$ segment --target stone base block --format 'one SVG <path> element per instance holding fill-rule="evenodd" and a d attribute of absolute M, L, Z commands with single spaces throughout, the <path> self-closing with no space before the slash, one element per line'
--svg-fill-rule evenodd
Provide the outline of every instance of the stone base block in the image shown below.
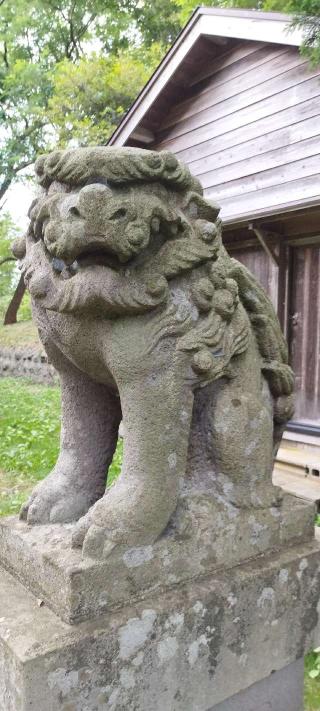
<path fill-rule="evenodd" d="M 276 508 L 241 510 L 229 505 L 220 504 L 206 493 L 189 495 L 182 498 L 172 523 L 165 533 L 155 544 L 136 548 L 117 545 L 107 560 L 99 561 L 82 558 L 81 550 L 72 550 L 71 545 L 72 524 L 31 527 L 14 517 L 0 520 L 0 564 L 17 577 L 38 597 L 43 599 L 55 613 L 68 623 L 89 619 L 155 592 L 171 588 L 183 582 L 239 564 L 251 558 L 312 539 L 314 535 L 314 504 L 286 495 L 281 506 Z"/>
<path fill-rule="evenodd" d="M 317 631 L 318 614 L 317 607 L 320 595 L 319 543 L 313 542 L 297 545 L 268 556 L 263 555 L 242 565 L 177 587 L 100 617 L 94 621 L 86 621 L 71 626 L 65 623 L 6 572 L 0 572 L 0 711 L 157 711 L 226 711 L 243 708 L 226 705 L 233 697 L 302 657 L 306 651 L 320 643 Z M 261 703 L 253 711 L 263 711 Z M 293 706 L 285 711 L 300 711 Z M 249 711 L 250 705 L 242 707 Z"/>

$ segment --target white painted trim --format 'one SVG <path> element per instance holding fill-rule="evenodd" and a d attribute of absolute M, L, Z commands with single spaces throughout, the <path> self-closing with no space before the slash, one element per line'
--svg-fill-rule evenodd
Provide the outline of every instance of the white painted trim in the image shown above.
<path fill-rule="evenodd" d="M 289 431 L 285 431 L 283 435 L 283 440 L 293 441 L 294 443 L 301 444 L 311 445 L 313 446 L 320 447 L 320 437 Z M 319 531 L 320 533 L 320 528 Z"/>
<path fill-rule="evenodd" d="M 252 18 L 215 15 L 201 15 L 199 25 L 199 33 L 204 35 L 215 36 L 266 42 L 269 43 L 298 46 L 301 44 L 303 37 L 301 30 L 288 31 L 288 25 L 290 18 L 286 21 L 267 20 L 259 17 L 258 11 Z"/>
<path fill-rule="evenodd" d="M 291 18 L 283 15 L 243 11 L 224 11 L 201 7 L 196 10 L 185 27 L 144 88 L 110 139 L 108 145 L 121 146 L 125 144 L 163 89 L 168 83 L 175 72 L 200 36 L 236 38 L 253 41 L 298 46 L 302 43 L 303 35 L 299 29 L 288 33 L 287 28 Z"/>

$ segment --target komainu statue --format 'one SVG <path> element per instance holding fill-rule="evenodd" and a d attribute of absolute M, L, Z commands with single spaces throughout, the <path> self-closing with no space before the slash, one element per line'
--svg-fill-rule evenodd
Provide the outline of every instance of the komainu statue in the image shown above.
<path fill-rule="evenodd" d="M 169 529 L 179 501 L 192 490 L 209 492 L 222 505 L 252 510 L 280 506 L 280 491 L 271 482 L 273 459 L 286 421 L 292 414 L 293 374 L 288 364 L 287 350 L 272 303 L 246 267 L 229 257 L 222 244 L 218 206 L 204 198 L 201 185 L 171 153 L 127 148 L 96 147 L 54 152 L 37 160 L 36 171 L 43 192 L 30 207 L 30 227 L 25 238 L 13 246 L 32 298 L 34 318 L 49 359 L 60 374 L 62 393 L 61 450 L 54 470 L 35 488 L 20 517 L 30 524 L 75 522 L 73 541 L 90 558 L 104 558 L 119 544 L 138 546 L 152 544 Z M 106 488 L 106 473 L 114 455 L 121 418 L 124 430 L 124 457 L 121 475 L 113 486 Z"/>

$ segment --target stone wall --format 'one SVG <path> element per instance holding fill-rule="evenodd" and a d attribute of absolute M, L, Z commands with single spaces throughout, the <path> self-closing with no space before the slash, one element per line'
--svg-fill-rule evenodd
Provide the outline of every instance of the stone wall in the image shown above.
<path fill-rule="evenodd" d="M 0 346 L 0 377 L 26 377 L 37 383 L 42 383 L 52 385 L 58 383 L 58 376 L 53 366 L 48 364 L 47 356 L 43 350 L 34 346 L 6 347 Z"/>

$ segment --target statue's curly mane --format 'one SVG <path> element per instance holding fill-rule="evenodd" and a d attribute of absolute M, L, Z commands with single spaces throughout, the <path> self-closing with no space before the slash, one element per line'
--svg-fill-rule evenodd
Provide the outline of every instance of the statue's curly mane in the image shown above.
<path fill-rule="evenodd" d="M 83 185 L 89 180 L 95 179 L 109 182 L 116 185 L 142 181 L 161 182 L 174 190 L 185 191 L 192 189 L 202 195 L 203 191 L 200 182 L 192 176 L 188 168 L 184 165 L 170 152 L 145 151 L 135 148 L 113 148 L 100 146 L 95 148 L 85 148 L 62 151 L 55 151 L 48 155 L 39 156 L 34 167 L 40 184 L 47 188 L 55 181 L 75 186 Z"/>

